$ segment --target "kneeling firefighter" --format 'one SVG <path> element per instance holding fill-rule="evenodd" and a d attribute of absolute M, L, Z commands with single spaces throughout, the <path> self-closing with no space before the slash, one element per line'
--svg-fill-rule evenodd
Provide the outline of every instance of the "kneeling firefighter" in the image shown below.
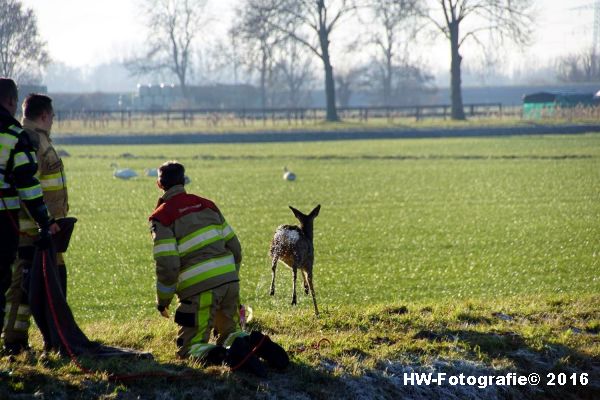
<path fill-rule="evenodd" d="M 179 304 L 175 314 L 175 322 L 180 326 L 177 342 L 177 353 L 180 358 L 193 357 L 210 364 L 226 363 L 233 368 L 243 368 L 263 377 L 266 372 L 260 358 L 276 369 L 284 369 L 290 361 L 284 349 L 259 332 L 246 333 L 240 328 L 239 311 L 239 272 L 242 256 L 240 242 L 216 205 L 210 200 L 187 193 L 184 188 L 185 178 L 184 166 L 171 160 L 159 167 L 157 184 L 164 192 L 150 218 L 156 265 L 157 308 L 163 317 L 169 318 L 168 309 L 176 293 L 179 299 Z M 215 344 L 208 343 L 213 329 L 219 334 Z"/>

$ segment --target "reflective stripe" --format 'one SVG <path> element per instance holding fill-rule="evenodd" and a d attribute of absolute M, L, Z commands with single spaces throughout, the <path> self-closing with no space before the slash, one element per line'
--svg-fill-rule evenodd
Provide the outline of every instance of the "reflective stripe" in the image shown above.
<path fill-rule="evenodd" d="M 20 217 L 19 221 L 19 225 L 21 232 L 35 230 L 37 233 L 37 226 L 35 222 L 30 219 L 21 219 Z"/>
<path fill-rule="evenodd" d="M 17 168 L 23 165 L 31 163 L 30 162 L 30 160 L 36 161 L 36 158 L 34 153 L 26 152 L 19 152 L 14 155 L 14 167 L 12 168 Z"/>
<path fill-rule="evenodd" d="M 244 337 L 249 336 L 249 334 L 243 331 L 238 331 L 230 334 L 225 340 L 223 345 L 226 347 L 230 347 L 235 339 L 239 337 Z"/>
<path fill-rule="evenodd" d="M 216 345 L 207 343 L 197 343 L 199 344 L 194 344 L 190 346 L 189 355 L 193 357 L 202 358 L 206 357 L 209 352 L 213 349 L 217 347 Z"/>
<path fill-rule="evenodd" d="M 224 257 L 210 260 L 192 266 L 182 272 L 178 278 L 178 289 L 180 290 L 207 279 L 229 272 L 235 271 L 235 263 L 233 255 L 229 255 Z"/>
<path fill-rule="evenodd" d="M 226 223 L 223 225 L 222 234 L 223 238 L 226 242 L 235 236 L 235 234 L 232 228 Z"/>
<path fill-rule="evenodd" d="M 29 306 L 27 305 L 22 304 L 20 305 L 19 305 L 17 313 L 18 315 L 27 316 L 27 317 L 31 315 L 31 311 Z"/>
<path fill-rule="evenodd" d="M 0 133 L 0 146 L 5 146 L 11 149 L 15 147 L 16 143 L 18 142 L 18 138 L 14 135 L 5 133 Z"/>
<path fill-rule="evenodd" d="M 167 300 L 173 297 L 173 296 L 176 291 L 177 284 L 169 285 L 165 285 L 158 281 L 157 282 L 156 286 L 157 290 L 157 295 L 159 299 L 163 300 Z"/>
<path fill-rule="evenodd" d="M 221 225 L 211 225 L 196 231 L 186 236 L 179 241 L 178 247 L 181 257 L 193 251 L 204 247 L 211 243 L 212 243 L 221 239 Z"/>
<path fill-rule="evenodd" d="M 66 176 L 62 173 L 55 173 L 57 174 L 43 175 L 40 178 L 40 183 L 44 191 L 48 191 L 59 190 L 66 188 Z"/>
<path fill-rule="evenodd" d="M 10 125 L 8 129 L 13 132 L 17 135 L 21 134 L 23 131 L 23 129 L 15 125 Z"/>
<path fill-rule="evenodd" d="M 42 197 L 43 193 L 40 184 L 35 185 L 28 188 L 18 189 L 19 195 L 22 200 L 31 200 L 40 197 Z"/>
<path fill-rule="evenodd" d="M 20 207 L 20 202 L 18 197 L 3 197 L 5 198 L 0 198 L 0 210 L 10 209 L 9 210 L 15 209 L 19 209 Z"/>
<path fill-rule="evenodd" d="M 21 331 L 27 331 L 30 325 L 30 322 L 28 321 L 20 321 L 16 320 L 14 324 L 14 330 Z"/>
<path fill-rule="evenodd" d="M 179 256 L 177 245 L 175 239 L 163 239 L 155 242 L 153 252 L 155 259 L 159 257 L 170 256 Z"/>
<path fill-rule="evenodd" d="M 205 336 L 209 337 L 210 335 L 207 336 L 206 334 L 210 329 L 210 311 L 212 306 L 213 300 L 213 295 L 211 290 L 203 292 L 199 295 L 198 306 L 198 310 L 196 314 L 196 323 L 197 329 L 196 333 L 189 343 L 193 344 L 203 342 Z"/>

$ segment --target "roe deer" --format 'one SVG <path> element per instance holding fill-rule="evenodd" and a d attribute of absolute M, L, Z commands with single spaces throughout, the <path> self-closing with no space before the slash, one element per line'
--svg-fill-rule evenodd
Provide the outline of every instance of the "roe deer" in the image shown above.
<path fill-rule="evenodd" d="M 278 227 L 271 242 L 270 249 L 270 255 L 272 259 L 272 280 L 270 288 L 270 295 L 274 295 L 275 289 L 275 274 L 278 260 L 282 261 L 293 270 L 293 288 L 292 305 L 296 305 L 296 286 L 297 270 L 300 269 L 303 274 L 305 294 L 311 293 L 315 311 L 315 315 L 319 316 L 313 283 L 313 267 L 314 259 L 313 236 L 313 221 L 319 213 L 320 205 L 319 205 L 307 215 L 290 206 L 289 207 L 300 222 L 300 226 L 286 225 L 282 225 Z"/>

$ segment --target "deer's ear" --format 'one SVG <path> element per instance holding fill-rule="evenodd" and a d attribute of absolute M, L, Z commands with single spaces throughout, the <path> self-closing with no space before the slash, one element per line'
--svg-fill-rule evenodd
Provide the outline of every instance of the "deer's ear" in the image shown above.
<path fill-rule="evenodd" d="M 297 217 L 300 221 L 302 217 L 306 217 L 305 216 L 303 213 L 291 206 L 289 206 L 289 207 L 296 217 L 296 219 Z"/>
<path fill-rule="evenodd" d="M 311 213 L 309 215 L 310 217 L 315 218 L 319 215 L 320 207 L 322 206 L 318 205 L 311 211 Z"/>

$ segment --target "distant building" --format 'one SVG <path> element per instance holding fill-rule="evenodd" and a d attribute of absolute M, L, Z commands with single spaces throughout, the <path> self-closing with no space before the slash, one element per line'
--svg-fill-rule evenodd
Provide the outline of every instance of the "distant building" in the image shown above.
<path fill-rule="evenodd" d="M 594 92 L 584 94 L 580 93 L 568 92 L 540 92 L 527 95 L 523 97 L 523 118 L 536 119 L 546 116 L 552 116 L 558 108 L 565 109 L 580 107 L 592 107 L 600 104 L 598 97 L 596 97 Z"/>

